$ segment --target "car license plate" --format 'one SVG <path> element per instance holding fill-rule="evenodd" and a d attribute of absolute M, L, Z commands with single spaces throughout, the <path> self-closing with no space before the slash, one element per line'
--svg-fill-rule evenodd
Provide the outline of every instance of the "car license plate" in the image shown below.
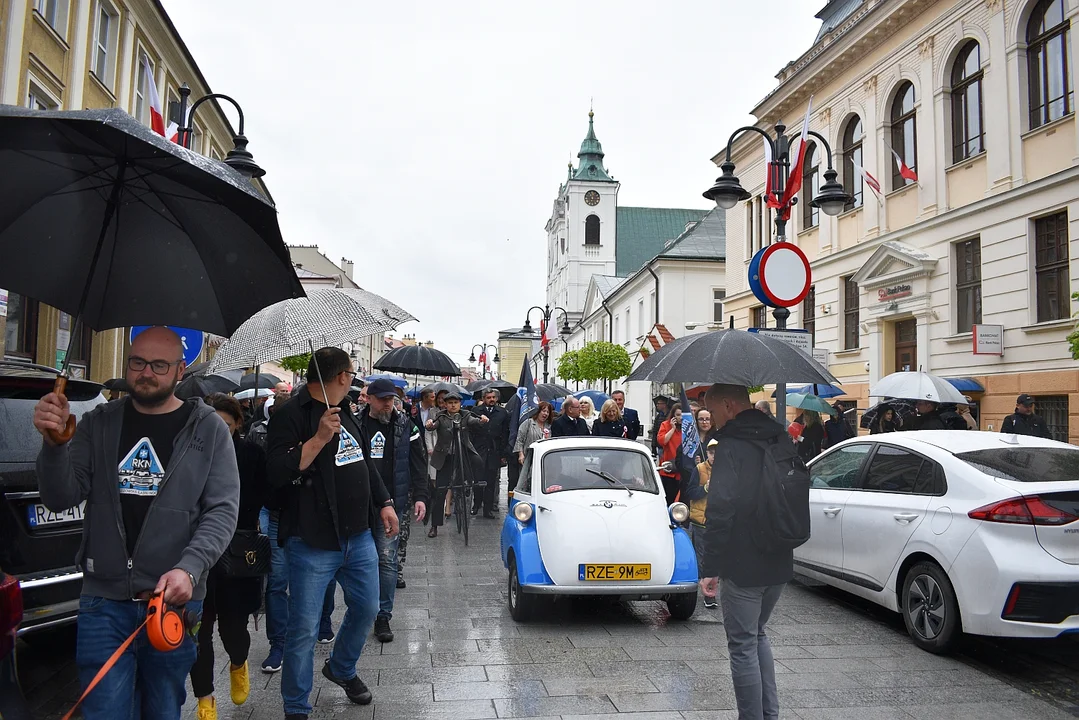
<path fill-rule="evenodd" d="M 27 508 L 29 523 L 30 527 L 38 527 L 49 525 L 69 523 L 82 521 L 85 502 L 79 505 L 60 512 L 49 511 L 43 504 L 31 504 Z"/>
<path fill-rule="evenodd" d="M 579 581 L 632 581 L 651 580 L 651 564 L 579 564 Z"/>

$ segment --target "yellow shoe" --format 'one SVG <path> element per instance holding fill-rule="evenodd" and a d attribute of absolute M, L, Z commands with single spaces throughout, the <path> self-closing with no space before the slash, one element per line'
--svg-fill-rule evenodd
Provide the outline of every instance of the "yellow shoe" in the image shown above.
<path fill-rule="evenodd" d="M 197 706 L 196 720 L 217 720 L 217 716 L 215 700 L 213 696 L 209 696 L 204 698 L 199 698 Z"/>
<path fill-rule="evenodd" d="M 237 705 L 243 705 L 248 697 L 250 689 L 248 667 L 247 661 L 239 668 L 235 668 L 230 665 L 230 685 L 232 702 Z"/>

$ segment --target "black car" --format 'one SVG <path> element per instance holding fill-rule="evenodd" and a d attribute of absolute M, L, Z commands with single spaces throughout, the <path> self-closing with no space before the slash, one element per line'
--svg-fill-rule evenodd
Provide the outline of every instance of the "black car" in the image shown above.
<path fill-rule="evenodd" d="M 0 562 L 6 572 L 17 577 L 21 587 L 24 615 L 18 636 L 74 622 L 78 611 L 82 573 L 74 564 L 82 537 L 82 507 L 55 512 L 48 510 L 40 501 L 35 463 L 43 439 L 32 423 L 34 407 L 41 397 L 51 392 L 57 373 L 51 368 L 22 363 L 0 362 L 0 548 L 3 556 Z M 105 401 L 99 384 L 81 380 L 70 380 L 66 392 L 72 411 L 77 418 Z"/>

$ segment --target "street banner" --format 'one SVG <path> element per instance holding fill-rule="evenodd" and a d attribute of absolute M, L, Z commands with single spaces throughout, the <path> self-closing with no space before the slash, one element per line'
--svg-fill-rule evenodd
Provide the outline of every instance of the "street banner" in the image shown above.
<path fill-rule="evenodd" d="M 681 433 L 682 437 L 680 466 L 688 470 L 694 468 L 696 464 L 696 459 L 701 440 L 699 436 L 695 420 L 686 392 L 684 384 L 680 384 L 680 405 L 682 413 Z"/>

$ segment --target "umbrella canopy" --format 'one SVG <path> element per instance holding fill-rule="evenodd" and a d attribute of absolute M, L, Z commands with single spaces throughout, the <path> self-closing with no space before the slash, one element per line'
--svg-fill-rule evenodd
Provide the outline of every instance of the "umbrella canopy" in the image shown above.
<path fill-rule="evenodd" d="M 273 394 L 272 390 L 261 388 L 257 390 L 252 388 L 238 392 L 233 396 L 240 400 L 251 399 L 257 391 L 258 398 L 271 397 Z"/>
<path fill-rule="evenodd" d="M 467 390 L 462 386 L 456 384 L 445 382 L 437 382 L 425 386 L 422 390 L 430 390 L 436 394 L 443 391 L 456 393 L 461 396 L 462 401 L 471 397 Z"/>
<path fill-rule="evenodd" d="M 426 375 L 456 377 L 460 375 L 460 368 L 450 357 L 438 350 L 419 345 L 410 346 L 406 345 L 392 350 L 384 355 L 373 364 L 376 369 L 408 375 Z"/>
<path fill-rule="evenodd" d="M 250 367 L 327 346 L 334 346 L 395 328 L 399 323 L 416 319 L 398 307 L 399 317 L 388 317 L 385 305 L 393 305 L 381 298 L 377 304 L 370 299 L 379 297 L 362 290 L 343 288 L 324 288 L 312 291 L 307 297 L 283 301 L 262 309 L 239 327 L 217 352 L 211 362 L 211 371 Z"/>
<path fill-rule="evenodd" d="M 788 393 L 786 396 L 786 404 L 789 406 L 831 415 L 836 415 L 837 413 L 835 409 L 825 401 L 819 397 L 811 394 L 799 393 Z"/>
<path fill-rule="evenodd" d="M 890 409 L 903 419 L 905 425 L 907 419 L 913 417 L 917 414 L 914 401 L 901 399 L 889 399 L 870 408 L 863 413 L 860 423 L 861 428 L 869 429 L 878 419 L 882 413 Z"/>
<path fill-rule="evenodd" d="M 489 390 L 493 389 L 499 393 L 499 403 L 507 403 L 517 393 L 517 387 L 511 383 L 501 380 L 484 380 L 473 382 L 466 386 L 466 390 L 470 388 L 478 382 L 484 383 L 482 387 L 471 391 L 474 399 L 481 400 L 483 395 Z"/>
<path fill-rule="evenodd" d="M 0 249 L 0 286 L 36 299 L 80 318 L 81 325 L 97 330 L 145 324 L 174 325 L 229 336 L 256 311 L 280 300 L 304 295 L 281 236 L 275 209 L 247 179 L 227 166 L 171 143 L 121 110 L 35 111 L 0 105 Z"/>
<path fill-rule="evenodd" d="M 881 379 L 870 389 L 870 396 L 914 400 L 925 400 L 935 402 L 967 403 L 966 399 L 953 385 L 943 378 L 923 372 L 904 371 L 893 373 Z"/>
<path fill-rule="evenodd" d="M 597 412 L 600 411 L 603 405 L 610 397 L 606 394 L 600 391 L 594 390 L 583 390 L 571 394 L 578 399 L 588 398 Z"/>
<path fill-rule="evenodd" d="M 112 378 L 104 383 L 104 388 L 111 391 L 124 392 L 131 392 L 125 378 Z"/>
<path fill-rule="evenodd" d="M 204 398 L 215 393 L 232 393 L 240 389 L 240 385 L 228 377 L 220 375 L 204 375 L 202 376 L 185 377 L 177 386 L 175 392 L 177 398 L 184 399 L 195 397 L 200 397 Z"/>
<path fill-rule="evenodd" d="M 379 379 L 386 379 L 391 381 L 395 387 L 407 388 L 408 384 L 406 379 L 397 375 L 386 373 L 381 374 L 376 374 L 365 377 L 364 382 L 368 384 Z"/>
<path fill-rule="evenodd" d="M 535 387 L 537 396 L 540 401 L 552 402 L 556 399 L 565 397 L 572 394 L 571 390 L 560 385 L 552 383 L 537 383 Z"/>
<path fill-rule="evenodd" d="M 259 372 L 256 376 L 256 373 L 250 373 L 242 376 L 239 380 L 239 388 L 243 390 L 251 389 L 255 387 L 257 378 L 257 387 L 265 389 L 273 390 L 277 384 L 283 381 L 273 374 Z"/>
<path fill-rule="evenodd" d="M 844 390 L 833 385 L 825 384 L 811 384 L 803 386 L 788 388 L 788 393 L 810 394 L 822 398 L 831 398 L 841 396 L 846 394 Z M 776 397 L 776 393 L 774 390 L 771 397 Z"/>
<path fill-rule="evenodd" d="M 474 393 L 485 388 L 494 381 L 493 380 L 487 379 L 480 379 L 471 382 L 464 386 L 469 393 Z"/>

